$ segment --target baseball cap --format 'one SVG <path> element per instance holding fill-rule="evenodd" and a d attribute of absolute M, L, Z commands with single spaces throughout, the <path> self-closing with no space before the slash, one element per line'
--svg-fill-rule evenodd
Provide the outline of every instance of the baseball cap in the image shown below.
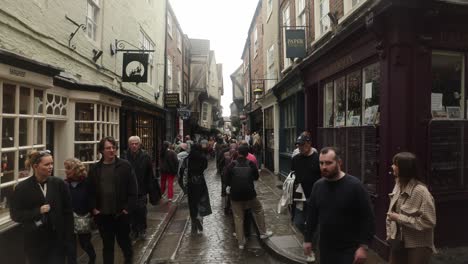
<path fill-rule="evenodd" d="M 307 136 L 303 135 L 302 135 L 298 137 L 296 141 L 296 145 L 297 144 L 301 145 L 307 142 L 311 142 L 311 138 Z"/>

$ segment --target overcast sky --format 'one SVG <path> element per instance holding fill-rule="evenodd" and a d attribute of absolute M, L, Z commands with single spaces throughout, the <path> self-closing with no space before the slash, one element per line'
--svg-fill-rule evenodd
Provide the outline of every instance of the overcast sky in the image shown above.
<path fill-rule="evenodd" d="M 209 39 L 211 50 L 215 50 L 216 62 L 223 64 L 223 72 L 224 94 L 221 101 L 223 108 L 223 116 L 230 116 L 230 110 L 229 106 L 232 102 L 232 83 L 229 76 L 242 64 L 241 56 L 247 36 L 249 28 L 258 0 L 169 0 L 184 33 L 190 38 Z"/>

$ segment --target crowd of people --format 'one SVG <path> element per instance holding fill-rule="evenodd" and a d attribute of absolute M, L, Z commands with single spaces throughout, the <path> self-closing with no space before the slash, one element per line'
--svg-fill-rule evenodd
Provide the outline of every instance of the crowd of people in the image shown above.
<path fill-rule="evenodd" d="M 96 252 L 91 240 L 93 230 L 97 227 L 103 244 L 103 263 L 108 264 L 114 263 L 114 243 L 118 244 L 122 251 L 125 263 L 133 263 L 132 240 L 142 240 L 146 239 L 147 219 L 147 202 L 157 205 L 163 193 L 169 203 L 174 199 L 174 180 L 188 197 L 192 234 L 203 234 L 203 218 L 212 213 L 208 187 L 205 179 L 208 160 L 214 159 L 221 182 L 221 195 L 224 212 L 232 217 L 239 249 L 244 249 L 246 242 L 246 228 L 250 215 L 255 221 L 262 240 L 273 235 L 266 227 L 263 207 L 257 196 L 254 182 L 259 179 L 261 162 L 261 136 L 255 132 L 240 138 L 231 138 L 227 136 L 212 137 L 193 141 L 189 136 L 176 138 L 174 142 L 163 142 L 159 155 L 159 168 L 155 171 L 151 156 L 142 149 L 141 140 L 137 135 L 128 138 L 128 148 L 121 157 L 117 156 L 118 147 L 115 138 L 105 137 L 99 142 L 98 149 L 102 158 L 88 169 L 79 159 L 71 158 L 64 160 L 65 180 L 53 176 L 53 158 L 50 151 L 44 150 L 30 152 L 25 165 L 31 169 L 33 175 L 17 184 L 11 198 L 10 211 L 11 218 L 22 225 L 25 238 L 25 253 L 29 263 L 77 263 L 77 240 L 91 263 L 96 263 Z M 338 148 L 326 147 L 318 150 L 312 146 L 312 134 L 305 130 L 296 140 L 297 149 L 292 153 L 291 170 L 294 175 L 291 179 L 290 210 L 293 224 L 304 237 L 304 253 L 311 260 L 315 259 L 314 252 L 319 252 L 320 264 L 365 263 L 375 231 L 375 219 L 368 191 L 359 179 L 343 171 L 342 154 Z M 434 231 L 436 220 L 434 200 L 417 171 L 417 159 L 413 153 L 401 152 L 394 155 L 392 169 L 396 184 L 389 195 L 390 199 L 386 221 L 388 242 L 390 246 L 390 263 L 427 264 L 434 250 Z"/>

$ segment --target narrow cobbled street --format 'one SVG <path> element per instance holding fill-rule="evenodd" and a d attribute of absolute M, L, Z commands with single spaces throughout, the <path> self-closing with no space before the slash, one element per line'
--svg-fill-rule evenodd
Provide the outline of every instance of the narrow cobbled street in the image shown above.
<path fill-rule="evenodd" d="M 206 179 L 208 186 L 213 213 L 204 219 L 204 231 L 203 235 L 192 235 L 190 231 L 190 224 L 188 224 L 182 239 L 180 246 L 175 258 L 174 263 L 254 263 L 282 263 L 277 260 L 272 258 L 261 246 L 258 242 L 258 238 L 254 236 L 250 237 L 244 250 L 239 250 L 235 237 L 233 236 L 234 228 L 232 216 L 226 216 L 224 213 L 221 200 L 221 182 L 220 177 L 216 172 L 215 162 L 210 160 L 209 166 L 206 172 Z"/>

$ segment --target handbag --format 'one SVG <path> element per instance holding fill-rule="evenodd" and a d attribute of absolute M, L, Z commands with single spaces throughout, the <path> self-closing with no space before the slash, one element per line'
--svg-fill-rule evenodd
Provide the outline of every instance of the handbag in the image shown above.
<path fill-rule="evenodd" d="M 77 234 L 91 233 L 92 231 L 92 225 L 93 221 L 90 213 L 88 213 L 85 215 L 79 215 L 75 213 L 73 213 L 74 217 L 74 232 Z"/>

